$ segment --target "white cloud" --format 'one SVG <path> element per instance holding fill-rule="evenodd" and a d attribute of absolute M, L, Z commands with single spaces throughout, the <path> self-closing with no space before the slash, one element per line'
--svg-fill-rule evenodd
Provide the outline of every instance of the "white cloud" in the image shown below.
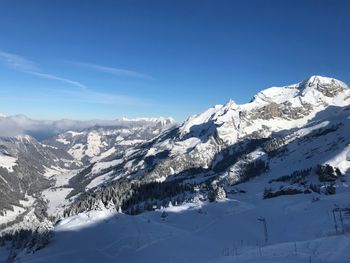
<path fill-rule="evenodd" d="M 16 54 L 5 52 L 0 50 L 0 61 L 10 67 L 17 70 L 26 71 L 34 71 L 38 70 L 38 65 L 34 62 L 22 56 Z"/>
<path fill-rule="evenodd" d="M 28 59 L 22 56 L 16 54 L 5 52 L 0 50 L 0 61 L 7 65 L 7 66 L 16 70 L 34 75 L 43 78 L 60 81 L 77 87 L 83 89 L 88 89 L 85 85 L 80 82 L 73 80 L 46 73 L 42 73 L 39 67 L 35 62 Z"/>
<path fill-rule="evenodd" d="M 146 74 L 131 70 L 119 68 L 109 67 L 96 64 L 89 63 L 75 62 L 71 62 L 74 64 L 79 66 L 88 68 L 99 71 L 118 76 L 123 76 L 135 78 L 149 79 L 149 80 L 153 79 L 153 77 L 147 74 Z"/>
<path fill-rule="evenodd" d="M 99 119 L 82 121 L 76 120 L 67 119 L 55 120 L 35 120 L 28 117 L 24 115 L 13 115 L 6 117 L 0 117 L 0 137 L 10 137 L 27 134 L 31 135 L 39 139 L 44 139 L 60 133 L 65 132 L 69 130 L 80 130 L 97 126 L 120 126 L 133 127 L 136 125 L 143 126 L 147 125 L 152 126 L 157 125 L 156 118 L 144 118 L 128 119 L 130 120 L 124 118 L 111 120 L 103 120 Z"/>
<path fill-rule="evenodd" d="M 151 104 L 151 102 L 148 102 L 143 99 L 138 98 L 134 97 L 119 95 L 107 93 L 90 90 L 84 90 L 83 92 L 76 90 L 60 90 L 59 93 L 64 97 L 66 101 L 72 101 L 92 103 L 98 104 L 113 105 L 128 105 L 147 106 Z"/>
<path fill-rule="evenodd" d="M 21 72 L 33 75 L 42 78 L 62 82 L 78 88 L 78 90 L 53 90 L 53 91 L 62 93 L 67 97 L 60 99 L 67 100 L 80 101 L 92 103 L 105 104 L 138 105 L 143 104 L 143 103 L 140 99 L 132 97 L 95 91 L 84 84 L 78 81 L 42 72 L 38 64 L 22 56 L 11 53 L 0 51 L 0 62 L 3 62 L 7 66 Z M 114 74 L 124 75 L 142 78 L 151 78 L 150 76 L 136 72 L 127 70 L 103 67 L 98 65 L 88 64 L 80 64 L 88 67 L 93 68 Z M 22 99 L 17 97 L 17 101 Z M 6 99 L 13 99 L 12 97 Z M 2 99 L 5 99 L 3 96 Z"/>
<path fill-rule="evenodd" d="M 32 71 L 24 71 L 26 72 L 33 75 L 44 78 L 54 80 L 60 81 L 77 87 L 83 89 L 87 89 L 89 88 L 80 82 L 69 79 L 64 78 L 49 74 Z"/>

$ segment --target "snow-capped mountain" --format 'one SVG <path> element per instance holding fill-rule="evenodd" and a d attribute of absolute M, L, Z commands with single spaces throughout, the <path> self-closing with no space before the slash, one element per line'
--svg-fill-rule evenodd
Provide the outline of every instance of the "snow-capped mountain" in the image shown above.
<path fill-rule="evenodd" d="M 178 127 L 164 132 L 152 140 L 128 150 L 124 156 L 110 162 L 98 162 L 86 172 L 86 177 L 95 179 L 101 176 L 114 181 L 116 177 L 123 177 L 132 178 L 143 181 L 163 181 L 167 179 L 195 177 L 197 179 L 213 176 L 218 178 L 227 177 L 231 183 L 237 183 L 241 179 L 236 166 L 258 158 L 267 160 L 268 152 L 276 140 L 289 142 L 305 136 L 305 130 L 326 130 L 335 126 L 337 121 L 331 121 L 334 116 L 344 116 L 343 124 L 338 127 L 346 131 L 346 107 L 350 102 L 350 92 L 346 84 L 334 79 L 314 76 L 300 83 L 284 87 L 273 87 L 258 93 L 250 103 L 239 105 L 231 100 L 223 105 L 217 105 L 200 114 L 191 117 Z M 98 181 L 105 184 L 107 180 Z"/>
<path fill-rule="evenodd" d="M 165 130 L 170 128 L 175 125 L 175 121 L 171 118 L 159 118 L 143 118 L 131 119 L 123 118 L 118 121 L 119 124 L 114 126 L 97 126 L 77 131 L 77 130 L 65 132 L 43 141 L 46 144 L 66 151 L 77 160 L 86 163 L 92 162 L 93 163 L 108 157 L 111 158 L 122 155 L 125 150 L 129 148 L 145 142 L 158 135 Z"/>
<path fill-rule="evenodd" d="M 28 261 L 43 262 L 49 258 L 51 262 L 61 262 L 69 259 L 76 260 L 113 262 L 117 259 L 126 261 L 141 262 L 145 254 L 155 262 L 163 262 L 172 257 L 174 262 L 256 262 L 262 259 L 266 262 L 280 262 L 287 259 L 291 262 L 329 258 L 330 262 L 348 262 L 350 255 L 345 249 L 350 243 L 346 236 L 338 236 L 339 232 L 346 233 L 350 225 L 350 210 L 348 180 L 350 164 L 350 91 L 347 85 L 339 80 L 317 76 L 313 76 L 299 83 L 283 87 L 272 87 L 259 92 L 249 103 L 238 105 L 232 99 L 223 105 L 217 105 L 174 126 L 171 120 L 121 119 L 127 124 L 110 127 L 91 127 L 84 129 L 70 130 L 46 140 L 38 146 L 64 152 L 70 157 L 69 162 L 84 165 L 81 169 L 64 169 L 66 161 L 57 169 L 52 167 L 46 171 L 54 183 L 49 187 L 40 190 L 41 198 L 47 206 L 45 211 L 56 220 L 56 243 L 33 256 L 24 256 Z M 0 165 L 10 173 L 15 170 L 18 164 L 17 155 L 3 151 Z M 180 254 L 172 248 L 180 243 L 186 245 Z M 21 202 L 31 202 L 30 194 L 26 193 Z M 331 251 L 326 253 L 324 248 L 336 243 Z M 261 229 L 264 223 L 268 222 L 268 230 Z M 60 253 L 63 247 L 67 254 Z M 167 252 L 158 255 L 159 250 Z"/>
<path fill-rule="evenodd" d="M 24 216 L 30 212 L 30 208 L 34 207 L 46 210 L 53 215 L 59 207 L 66 203 L 65 198 L 72 189 L 67 187 L 69 178 L 76 174 L 89 162 L 95 162 L 110 157 L 122 155 L 125 150 L 152 138 L 173 125 L 175 121 L 170 118 L 148 119 L 141 119 L 118 120 L 119 126 L 97 126 L 75 131 L 69 131 L 40 142 L 30 135 L 19 135 L 8 137 L 0 137 L 0 224 L 2 228 L 15 222 L 23 220 Z M 3 122 L 17 123 L 17 127 L 33 127 L 32 131 L 41 132 L 42 124 L 35 125 L 33 121 L 23 115 L 4 117 Z M 45 202 L 49 202 L 50 206 L 45 208 Z"/>

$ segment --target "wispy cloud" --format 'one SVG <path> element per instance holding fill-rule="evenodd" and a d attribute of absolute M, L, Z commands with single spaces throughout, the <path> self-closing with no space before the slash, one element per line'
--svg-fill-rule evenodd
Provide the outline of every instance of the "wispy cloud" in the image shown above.
<path fill-rule="evenodd" d="M 22 56 L 16 54 L 5 52 L 0 50 L 0 61 L 9 67 L 17 70 L 26 71 L 35 71 L 39 70 L 39 69 L 38 65 L 34 62 Z"/>
<path fill-rule="evenodd" d="M 96 64 L 79 62 L 70 62 L 73 64 L 78 66 L 87 68 L 106 73 L 118 76 L 124 76 L 134 78 L 138 78 L 151 80 L 154 79 L 153 77 L 147 74 L 146 74 L 132 70 L 112 67 L 104 66 Z"/>
<path fill-rule="evenodd" d="M 103 104 L 118 104 L 125 105 L 130 104 L 135 104 L 139 105 L 143 103 L 139 98 L 132 97 L 115 94 L 100 92 L 94 90 L 79 81 L 74 80 L 55 75 L 42 72 L 42 71 L 37 63 L 24 57 L 20 55 L 6 52 L 0 50 L 0 62 L 13 69 L 18 71 L 36 76 L 42 78 L 62 82 L 79 89 L 73 90 L 68 90 L 62 89 L 53 91 L 58 92 L 66 95 L 64 99 L 65 100 L 83 101 L 85 102 Z M 121 74 L 146 78 L 150 76 L 135 72 L 132 71 L 122 70 L 119 69 Z M 118 69 L 104 68 L 104 71 L 113 70 L 115 75 Z M 85 64 L 91 66 L 101 67 L 102 66 L 95 65 Z"/>
<path fill-rule="evenodd" d="M 88 89 L 87 86 L 78 81 L 60 77 L 52 74 L 43 73 L 37 63 L 24 57 L 20 55 L 6 52 L 0 50 L 0 62 L 4 63 L 7 66 L 16 70 L 33 75 L 43 78 L 48 79 L 54 80 L 66 83 L 77 87 L 83 89 Z"/>
<path fill-rule="evenodd" d="M 136 105 L 141 106 L 150 105 L 151 103 L 152 102 L 148 102 L 143 99 L 127 96 L 98 92 L 90 90 L 86 90 L 83 94 L 77 91 L 62 90 L 64 91 L 60 91 L 65 94 L 71 96 L 64 96 L 70 98 L 70 100 L 74 100 L 82 102 L 92 103 L 96 104 L 115 105 Z"/>
<path fill-rule="evenodd" d="M 39 72 L 31 71 L 24 71 L 27 73 L 43 78 L 48 79 L 55 80 L 69 84 L 85 90 L 88 90 L 88 87 L 80 82 L 78 81 L 73 80 L 64 78 L 49 74 Z"/>
<path fill-rule="evenodd" d="M 148 106 L 152 105 L 152 102 L 144 101 L 146 100 L 133 97 L 119 95 L 107 94 L 109 93 L 96 92 L 89 90 L 82 92 L 78 90 L 67 90 L 69 89 L 54 90 L 53 89 L 54 93 L 48 92 L 47 89 L 43 91 L 33 94 L 16 95 L 4 93 L 0 90 L 0 101 L 29 102 L 55 102 L 84 103 L 103 105 L 109 105 L 128 106 L 133 105 L 144 106 Z"/>

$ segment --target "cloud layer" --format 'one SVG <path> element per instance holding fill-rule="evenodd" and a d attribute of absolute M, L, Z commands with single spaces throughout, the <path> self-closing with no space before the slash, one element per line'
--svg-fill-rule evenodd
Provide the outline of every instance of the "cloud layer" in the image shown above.
<path fill-rule="evenodd" d="M 163 123 L 165 119 L 171 126 L 175 121 L 171 118 L 148 118 L 128 119 L 124 118 L 112 120 L 94 120 L 86 121 L 68 120 L 66 119 L 54 121 L 46 120 L 34 120 L 29 118 L 24 115 L 4 116 L 0 116 L 0 137 L 12 137 L 20 135 L 30 135 L 40 140 L 71 130 L 77 131 L 98 126 L 108 127 L 119 126 L 130 127 L 143 125 L 157 125 Z"/>

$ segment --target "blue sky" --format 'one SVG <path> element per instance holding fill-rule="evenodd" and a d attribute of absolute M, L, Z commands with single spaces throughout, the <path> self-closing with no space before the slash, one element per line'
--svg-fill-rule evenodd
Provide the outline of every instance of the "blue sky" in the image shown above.
<path fill-rule="evenodd" d="M 342 1 L 223 1 L 190 0 L 178 1 L 64 1 L 33 1 L 1 0 L 0 5 L 0 112 L 6 114 L 25 114 L 33 118 L 48 119 L 58 119 L 62 118 L 81 119 L 151 116 L 171 116 L 180 121 L 191 115 L 202 111 L 216 104 L 222 104 L 231 98 L 240 103 L 248 102 L 256 92 L 266 87 L 296 83 L 312 75 L 332 76 L 350 84 L 350 15 L 350 1 Z"/>

